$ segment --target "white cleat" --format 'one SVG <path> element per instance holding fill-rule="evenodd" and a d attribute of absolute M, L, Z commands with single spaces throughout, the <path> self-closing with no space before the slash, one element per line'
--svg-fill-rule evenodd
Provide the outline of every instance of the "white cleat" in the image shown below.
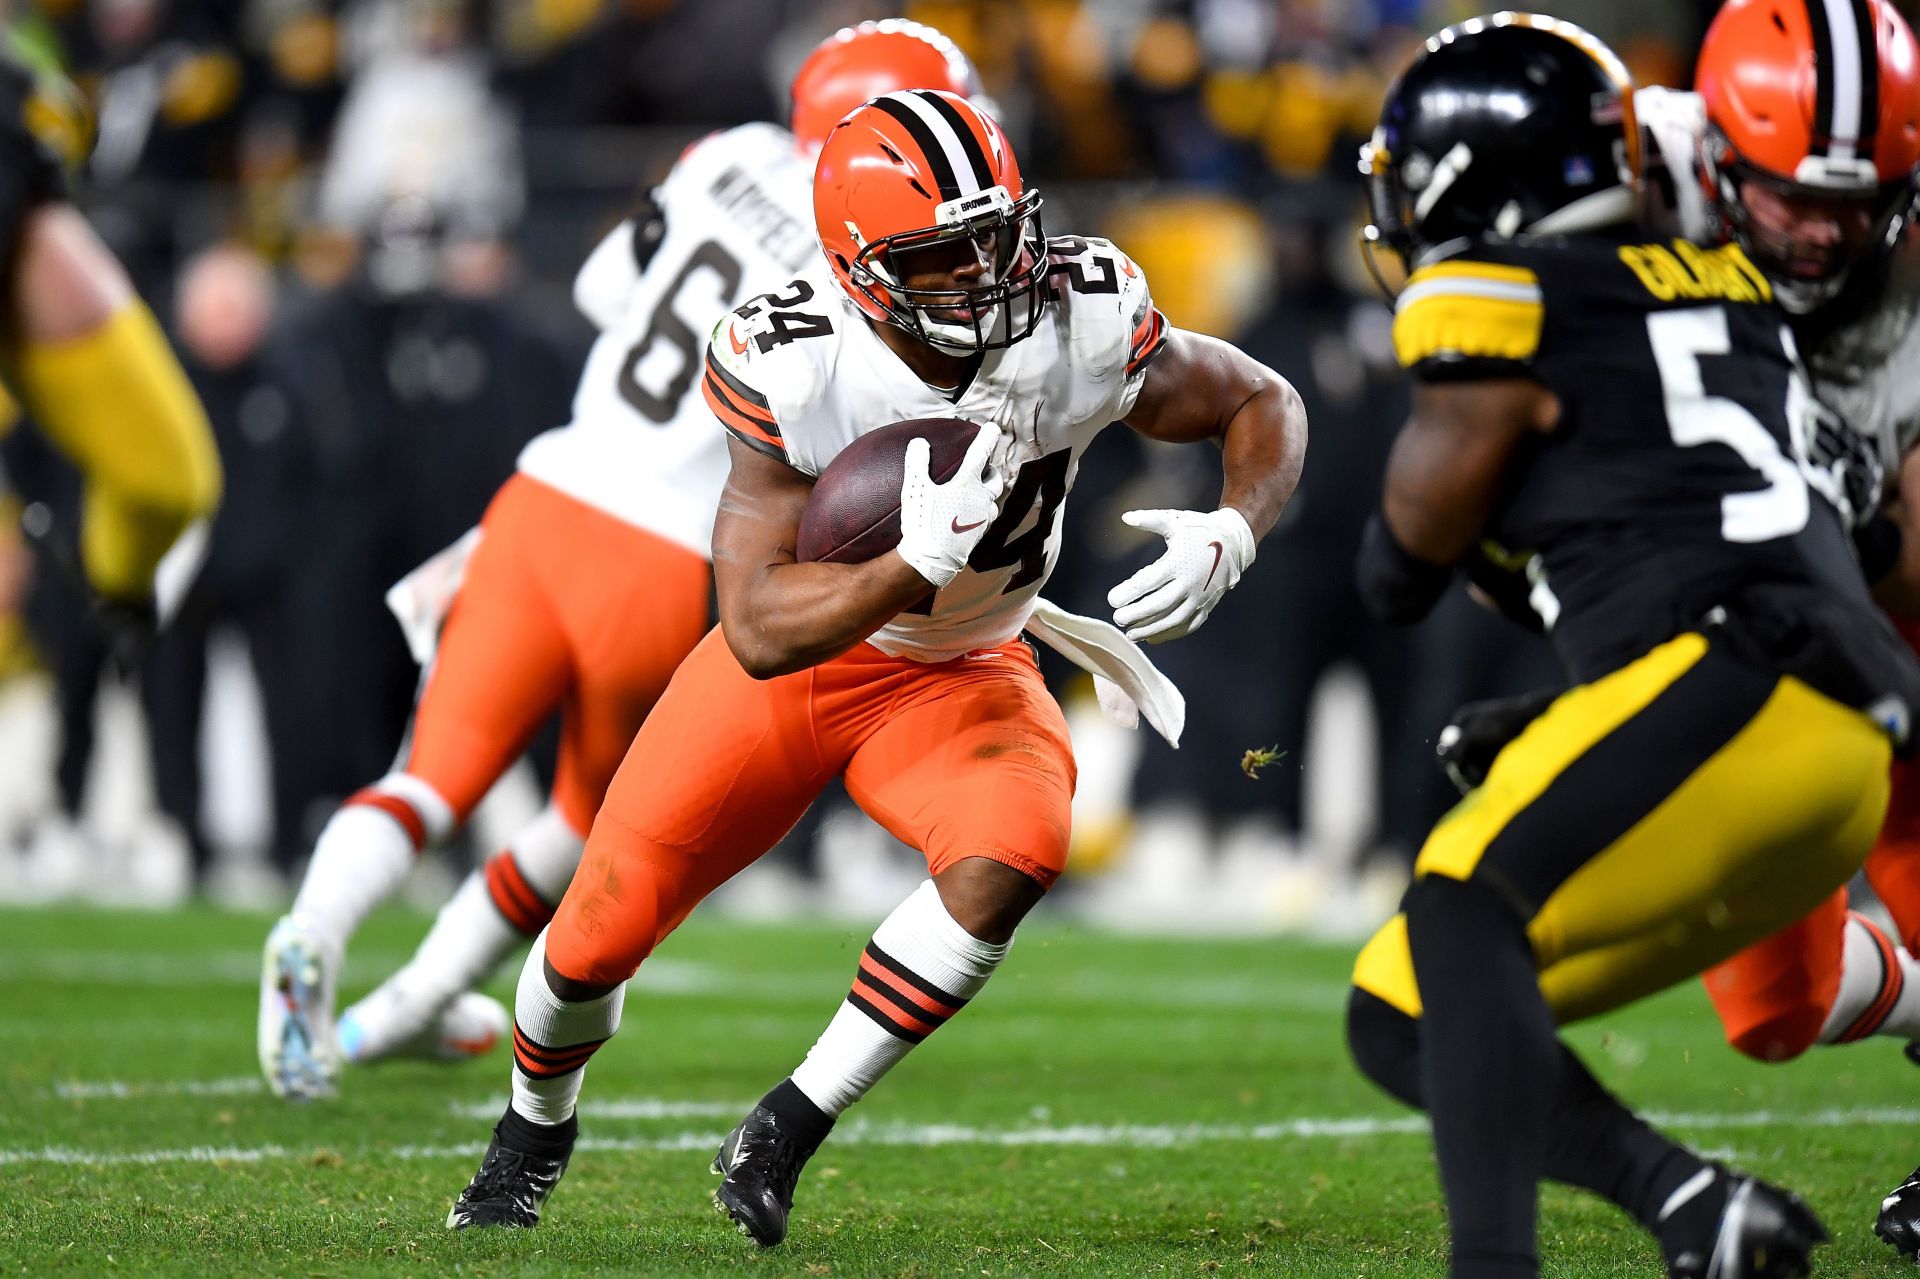
<path fill-rule="evenodd" d="M 340 1065 L 333 1018 L 333 1003 L 340 960 L 289 915 L 279 920 L 268 937 L 263 957 L 257 1043 L 260 1064 L 273 1094 L 290 1100 L 309 1101 L 334 1095 Z"/>
<path fill-rule="evenodd" d="M 512 1018 L 502 1003 L 479 992 L 465 992 L 453 998 L 427 1026 L 410 1032 L 377 1034 L 380 1009 L 378 992 L 345 1011 L 338 1022 L 338 1041 L 344 1061 L 356 1065 L 397 1058 L 420 1059 L 450 1063 L 467 1061 L 487 1054 L 506 1037 Z"/>

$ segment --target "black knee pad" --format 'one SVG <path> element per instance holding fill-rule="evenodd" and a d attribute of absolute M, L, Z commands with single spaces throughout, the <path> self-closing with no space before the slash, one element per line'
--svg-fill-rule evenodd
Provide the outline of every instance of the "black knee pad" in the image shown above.
<path fill-rule="evenodd" d="M 1425 1108 L 1420 1083 L 1419 1021 L 1371 993 L 1356 987 L 1351 991 L 1347 1009 L 1346 1027 L 1349 1050 L 1360 1071 L 1382 1090 L 1415 1109 Z"/>

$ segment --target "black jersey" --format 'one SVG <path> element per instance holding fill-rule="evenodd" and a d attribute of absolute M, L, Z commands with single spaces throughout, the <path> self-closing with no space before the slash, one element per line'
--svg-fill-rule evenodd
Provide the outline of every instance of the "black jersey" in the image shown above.
<path fill-rule="evenodd" d="M 0 252 L 10 264 L 27 214 L 38 205 L 68 198 L 64 161 L 85 145 L 84 113 L 79 111 L 68 87 L 35 72 L 0 45 Z"/>
<path fill-rule="evenodd" d="M 1775 666 L 1863 708 L 1894 692 L 1906 706 L 1920 706 L 1920 670 L 1868 594 L 1839 513 L 1810 480 L 1803 456 L 1811 403 L 1790 330 L 1765 277 L 1734 245 L 1708 250 L 1683 241 L 1653 243 L 1591 236 L 1472 244 L 1415 272 L 1398 302 L 1394 332 L 1399 359 L 1422 381 L 1526 377 L 1554 391 L 1562 409 L 1556 429 L 1528 443 L 1486 533 L 1504 549 L 1534 553 L 1532 599 L 1573 679 L 1585 682 L 1620 667 L 1678 633 L 1718 624 L 1740 632 Z"/>

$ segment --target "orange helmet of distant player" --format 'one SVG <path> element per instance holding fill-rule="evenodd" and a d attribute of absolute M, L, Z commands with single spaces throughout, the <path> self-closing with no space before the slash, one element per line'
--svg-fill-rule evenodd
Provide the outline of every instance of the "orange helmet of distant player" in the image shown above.
<path fill-rule="evenodd" d="M 976 105 L 948 92 L 910 90 L 884 94 L 847 115 L 830 133 L 817 163 L 814 188 L 815 227 L 841 289 L 873 320 L 896 325 L 929 344 L 949 351 L 972 352 L 1009 346 L 1032 333 L 1046 303 L 1046 249 L 1039 218 L 1040 195 L 1023 184 L 1012 146 L 996 122 Z M 974 241 L 991 267 L 978 283 L 963 289 L 908 288 L 899 261 L 901 254 L 962 238 Z"/>
<path fill-rule="evenodd" d="M 1709 27 L 1698 63 L 1695 82 L 1708 114 L 1704 172 L 1728 232 L 1780 283 L 1783 302 L 1815 305 L 1838 292 L 1851 268 L 1892 244 L 1912 212 L 1920 163 L 1920 48 L 1905 21 L 1887 0 L 1728 0 Z M 1838 220 L 1847 229 L 1812 245 L 1761 225 L 1754 218 L 1752 187 Z"/>
<path fill-rule="evenodd" d="M 869 21 L 839 31 L 817 46 L 797 71 L 791 86 L 790 128 L 804 151 L 816 152 L 836 123 L 861 104 L 887 93 L 910 88 L 936 89 L 974 100 L 982 100 L 981 86 L 972 63 L 952 40 L 934 28 L 906 20 Z"/>

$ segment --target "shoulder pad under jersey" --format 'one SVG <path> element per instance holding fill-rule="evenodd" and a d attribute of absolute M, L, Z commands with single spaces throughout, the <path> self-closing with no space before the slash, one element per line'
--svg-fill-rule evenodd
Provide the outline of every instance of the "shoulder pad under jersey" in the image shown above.
<path fill-rule="evenodd" d="M 1168 328 L 1164 315 L 1154 306 L 1144 272 L 1119 247 L 1100 237 L 1062 236 L 1048 240 L 1049 284 L 1059 323 L 1065 327 L 1076 364 L 1101 379 L 1117 374 L 1125 378 L 1139 377 L 1164 346 Z"/>

